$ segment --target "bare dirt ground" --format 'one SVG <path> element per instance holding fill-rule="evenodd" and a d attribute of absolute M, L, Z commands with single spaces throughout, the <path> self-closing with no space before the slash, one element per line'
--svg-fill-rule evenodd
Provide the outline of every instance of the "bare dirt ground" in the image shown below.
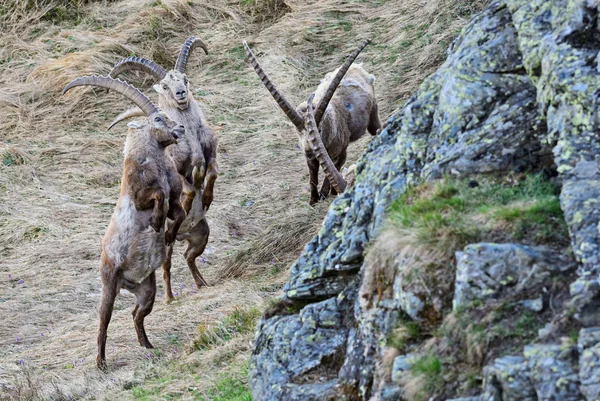
<path fill-rule="evenodd" d="M 358 59 L 377 78 L 376 90 L 382 122 L 444 58 L 444 51 L 476 5 L 455 5 L 451 0 L 365 1 L 219 0 L 99 1 L 83 5 L 76 1 L 8 1 L 0 7 L 0 293 L 0 399 L 212 399 L 211 390 L 226 375 L 245 381 L 244 364 L 251 348 L 252 332 L 233 335 L 200 350 L 193 345 L 201 333 L 220 324 L 237 310 L 262 310 L 270 300 L 279 295 L 289 266 L 305 242 L 317 231 L 329 201 L 312 208 L 308 206 L 308 174 L 293 125 L 288 122 L 244 59 L 242 40 L 247 39 L 272 79 L 294 105 L 307 98 L 325 73 L 336 68 L 364 37 L 374 40 Z M 212 287 L 195 290 L 179 244 L 176 248 L 172 274 L 178 300 L 168 305 L 162 301 L 162 282 L 153 312 L 146 319 L 147 333 L 156 350 L 149 351 L 137 345 L 131 317 L 134 296 L 122 290 L 110 325 L 107 352 L 109 373 L 100 373 L 95 367 L 97 308 L 101 288 L 98 273 L 101 241 L 119 193 L 125 126 L 106 131 L 109 121 L 130 105 L 119 95 L 84 89 L 60 97 L 60 89 L 72 79 L 85 74 L 106 74 L 114 62 L 131 54 L 153 59 L 171 69 L 181 44 L 190 35 L 200 35 L 209 45 L 210 55 L 192 54 L 187 74 L 209 122 L 220 139 L 219 157 L 220 171 L 208 220 L 211 230 L 209 245 L 198 265 Z M 355 161 L 371 138 L 367 135 L 352 147 L 347 165 Z M 134 75 L 127 77 L 152 95 L 150 78 Z"/>

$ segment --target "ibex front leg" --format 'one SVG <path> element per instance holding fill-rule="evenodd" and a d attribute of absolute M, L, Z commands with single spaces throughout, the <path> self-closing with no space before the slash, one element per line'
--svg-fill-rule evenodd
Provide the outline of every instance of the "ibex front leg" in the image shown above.
<path fill-rule="evenodd" d="M 329 195 L 330 191 L 333 196 L 337 195 L 335 188 L 331 188 L 331 184 L 328 178 L 325 178 L 322 185 L 320 192 L 322 199 L 324 199 Z M 345 149 L 338 157 L 334 163 L 337 170 L 340 171 L 346 161 L 347 156 L 347 152 Z"/>
<path fill-rule="evenodd" d="M 152 208 L 153 209 L 150 221 L 150 226 L 158 233 L 164 226 L 166 218 L 166 215 L 164 211 L 164 203 L 165 193 L 163 189 L 159 187 L 147 187 L 141 189 L 136 192 L 134 200 L 135 206 L 137 210 L 144 210 Z"/>
<path fill-rule="evenodd" d="M 203 206 L 204 210 L 208 210 L 213 200 L 213 195 L 214 185 L 216 180 L 218 176 L 218 164 L 216 158 L 210 158 L 209 161 L 206 174 L 204 190 L 203 191 L 202 198 Z"/>
<path fill-rule="evenodd" d="M 191 210 L 192 204 L 194 199 L 196 195 L 196 191 L 193 185 L 190 184 L 186 179 L 182 177 L 183 191 L 183 200 L 182 205 L 184 209 L 186 214 Z"/>

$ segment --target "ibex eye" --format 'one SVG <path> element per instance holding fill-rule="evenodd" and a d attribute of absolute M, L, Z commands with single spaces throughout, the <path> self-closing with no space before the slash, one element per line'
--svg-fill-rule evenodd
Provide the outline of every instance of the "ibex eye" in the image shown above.
<path fill-rule="evenodd" d="M 157 122 L 161 122 L 162 120 L 162 118 L 160 117 L 155 117 L 155 121 Z"/>

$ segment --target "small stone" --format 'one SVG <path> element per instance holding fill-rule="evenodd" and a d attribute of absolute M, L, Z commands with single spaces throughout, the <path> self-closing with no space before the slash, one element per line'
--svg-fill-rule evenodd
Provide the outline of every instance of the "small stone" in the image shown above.
<path fill-rule="evenodd" d="M 543 301 L 542 297 L 540 297 L 536 299 L 526 300 L 522 301 L 523 308 L 524 307 L 535 312 L 541 312 L 543 309 Z"/>

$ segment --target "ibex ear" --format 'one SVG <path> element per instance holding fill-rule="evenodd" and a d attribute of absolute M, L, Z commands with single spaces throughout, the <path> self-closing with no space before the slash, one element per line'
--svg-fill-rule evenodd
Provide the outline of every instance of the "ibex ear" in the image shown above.
<path fill-rule="evenodd" d="M 156 91 L 154 92 L 161 93 L 161 89 L 160 85 L 156 84 L 152 86 L 154 87 L 152 88 Z"/>
<path fill-rule="evenodd" d="M 144 123 L 141 121 L 130 121 L 132 122 L 128 122 L 127 126 L 130 128 L 137 129 L 139 129 L 143 127 Z"/>

